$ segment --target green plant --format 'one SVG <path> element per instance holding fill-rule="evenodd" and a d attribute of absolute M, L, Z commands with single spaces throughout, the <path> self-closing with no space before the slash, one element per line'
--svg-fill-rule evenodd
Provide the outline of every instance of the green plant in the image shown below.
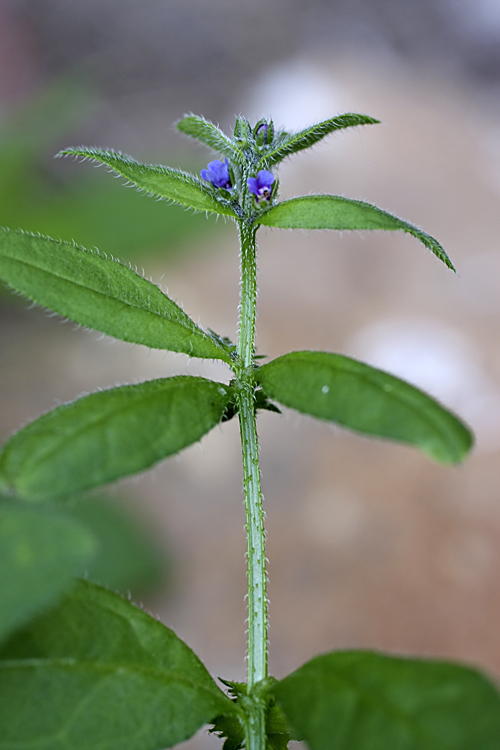
<path fill-rule="evenodd" d="M 204 118 L 188 115 L 177 127 L 221 154 L 198 177 L 178 170 L 141 164 L 116 152 L 80 147 L 60 152 L 104 164 L 146 192 L 196 209 L 230 217 L 240 230 L 241 301 L 238 343 L 198 326 L 156 286 L 113 259 L 78 246 L 19 231 L 5 230 L 0 234 L 0 275 L 11 287 L 58 314 L 122 340 L 224 362 L 231 371 L 226 384 L 199 377 L 172 377 L 101 391 L 62 406 L 30 423 L 7 441 L 0 456 L 0 490 L 11 499 L 2 512 L 6 601 L 0 662 L 0 750 L 44 748 L 153 750 L 177 744 L 206 724 L 225 741 L 225 750 L 281 750 L 293 739 L 304 739 L 313 750 L 500 750 L 500 696 L 489 680 L 470 668 L 438 661 L 407 659 L 358 650 L 319 655 L 280 682 L 267 673 L 267 606 L 264 528 L 256 424 L 257 410 L 280 411 L 275 402 L 362 433 L 414 445 L 436 460 L 448 464 L 461 463 L 473 443 L 469 430 L 452 414 L 420 390 L 387 373 L 342 355 L 312 351 L 292 352 L 262 365 L 254 347 L 256 311 L 256 234 L 259 227 L 353 230 L 401 230 L 416 237 L 453 271 L 453 265 L 439 243 L 421 230 L 367 203 L 329 195 L 307 195 L 278 203 L 278 181 L 273 171 L 285 157 L 309 147 L 336 130 L 378 122 L 365 115 L 345 114 L 293 134 L 274 129 L 272 121 L 260 120 L 253 128 L 239 116 L 231 139 Z M 72 519 L 62 519 L 52 504 L 48 513 L 36 504 L 61 502 L 82 491 L 144 469 L 200 439 L 212 427 L 237 416 L 240 422 L 248 547 L 248 683 L 222 682 L 227 692 L 220 689 L 191 650 L 172 631 L 106 589 L 81 580 L 70 588 L 71 576 L 92 553 L 92 537 Z"/>

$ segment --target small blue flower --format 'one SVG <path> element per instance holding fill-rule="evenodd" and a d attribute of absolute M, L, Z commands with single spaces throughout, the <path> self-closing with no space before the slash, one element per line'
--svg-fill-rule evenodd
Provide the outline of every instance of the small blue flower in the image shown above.
<path fill-rule="evenodd" d="M 266 170 L 262 170 L 258 172 L 256 177 L 247 178 L 247 186 L 250 192 L 256 196 L 257 201 L 265 200 L 269 200 L 271 192 L 271 187 L 275 179 L 272 173 Z"/>
<path fill-rule="evenodd" d="M 229 163 L 227 157 L 223 163 L 219 160 L 215 160 L 209 163 L 206 169 L 201 169 L 201 176 L 215 187 L 230 190 L 232 187 L 229 169 Z"/>

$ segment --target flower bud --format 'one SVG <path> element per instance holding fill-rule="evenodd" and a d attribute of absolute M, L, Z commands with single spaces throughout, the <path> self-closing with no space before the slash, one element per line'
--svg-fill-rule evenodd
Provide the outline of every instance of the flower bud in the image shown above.
<path fill-rule="evenodd" d="M 273 142 L 274 134 L 274 128 L 272 120 L 268 121 L 264 119 L 259 120 L 254 129 L 253 134 L 257 147 L 262 147 L 268 145 Z"/>

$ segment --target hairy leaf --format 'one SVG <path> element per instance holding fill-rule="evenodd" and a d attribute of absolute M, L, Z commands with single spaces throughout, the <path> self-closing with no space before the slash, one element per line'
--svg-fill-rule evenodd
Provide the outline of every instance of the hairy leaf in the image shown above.
<path fill-rule="evenodd" d="M 116 173 L 126 178 L 133 184 L 151 195 L 162 198 L 199 210 L 235 217 L 236 215 L 231 207 L 230 202 L 223 200 L 217 195 L 200 179 L 188 173 L 159 165 L 150 165 L 142 164 L 129 157 L 113 150 L 109 151 L 98 148 L 82 147 L 69 147 L 61 151 L 58 156 L 74 155 L 107 165 Z"/>
<path fill-rule="evenodd" d="M 48 501 L 61 498 L 145 469 L 161 459 L 176 453 L 199 439 L 220 421 L 230 397 L 230 389 L 221 383 L 189 376 L 180 376 L 125 386 L 94 393 L 69 404 L 63 405 L 35 420 L 8 440 L 0 454 L 0 490 L 34 501 Z"/>
<path fill-rule="evenodd" d="M 261 160 L 266 166 L 271 166 L 279 162 L 288 156 L 301 150 L 311 147 L 326 136 L 339 129 L 367 124 L 380 124 L 379 120 L 362 114 L 346 113 L 313 125 L 293 134 L 283 133 L 276 140 L 274 146 Z"/>
<path fill-rule="evenodd" d="M 418 228 L 368 203 L 338 196 L 324 195 L 310 195 L 296 198 L 279 203 L 268 211 L 257 217 L 257 221 L 262 225 L 283 228 L 351 230 L 378 230 L 403 231 L 412 235 L 430 249 L 437 258 L 445 263 L 448 268 L 455 270 L 451 261 L 438 241 Z"/>
<path fill-rule="evenodd" d="M 431 750 L 497 750 L 500 746 L 500 696 L 489 681 L 477 671 L 451 663 L 398 658 L 375 653 L 354 651 L 325 654 L 310 661 L 275 685 L 272 692 L 293 726 L 312 750 Z"/>
<path fill-rule="evenodd" d="M 55 241 L 47 237 L 6 229 L 0 229 L 0 277 L 13 288 L 40 304 L 76 322 L 128 342 L 143 344 L 149 347 L 187 353 L 196 357 L 213 358 L 231 362 L 231 348 L 215 337 L 203 331 L 166 295 L 152 283 L 118 262 L 73 244 Z"/>
<path fill-rule="evenodd" d="M 212 149 L 224 155 L 231 161 L 238 163 L 243 162 L 243 155 L 227 136 L 214 124 L 202 117 L 194 115 L 188 115 L 176 123 L 176 127 L 185 134 L 200 141 Z"/>
<path fill-rule="evenodd" d="M 110 750 L 158 750 L 185 740 L 205 724 L 224 714 L 233 714 L 239 710 L 218 688 L 198 658 L 171 630 L 118 596 L 98 586 L 82 581 L 63 599 L 58 607 L 38 619 L 8 641 L 0 652 L 0 750 L 9 750 Z"/>
<path fill-rule="evenodd" d="M 15 628 L 21 626 L 33 615 L 56 599 L 73 581 L 73 577 L 93 556 L 96 546 L 94 537 L 81 523 L 61 515 L 7 501 L 0 498 L 0 641 Z"/>
<path fill-rule="evenodd" d="M 436 461 L 452 464 L 461 462 L 472 445 L 472 437 L 469 431 L 456 417 L 419 389 L 385 372 L 345 356 L 325 352 L 303 351 L 290 353 L 271 361 L 257 370 L 256 377 L 267 395 L 285 405 L 316 417 L 335 422 L 352 430 L 417 446 Z"/>

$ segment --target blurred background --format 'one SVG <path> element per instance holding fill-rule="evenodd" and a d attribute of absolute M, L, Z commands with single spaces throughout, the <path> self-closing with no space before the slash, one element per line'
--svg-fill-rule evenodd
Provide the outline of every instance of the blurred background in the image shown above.
<path fill-rule="evenodd" d="M 266 115 L 290 130 L 348 110 L 378 117 L 384 124 L 343 132 L 282 165 L 281 197 L 325 191 L 371 202 L 422 227 L 441 241 L 458 269 L 455 276 L 410 236 L 388 233 L 312 233 L 260 230 L 258 351 L 273 357 L 292 349 L 317 348 L 352 355 L 417 383 L 462 416 L 475 430 L 478 445 L 464 467 L 444 469 L 409 449 L 359 438 L 293 413 L 261 414 L 259 426 L 268 535 L 271 673 L 279 678 L 322 650 L 359 647 L 461 659 L 500 676 L 500 244 L 500 5 L 498 0 L 265 0 L 86 0 L 0 0 L 0 224 L 44 233 L 100 249 L 132 263 L 160 282 L 197 322 L 235 340 L 238 301 L 238 253 L 235 226 L 151 200 L 90 165 L 52 158 L 62 147 L 81 144 L 113 147 L 139 159 L 198 171 L 214 156 L 176 133 L 173 122 L 187 112 L 202 114 L 230 131 L 237 113 L 254 120 Z M 245 678 L 245 541 L 237 424 L 233 420 L 178 456 L 111 490 L 110 504 L 140 515 L 151 554 L 139 576 L 116 582 L 178 633 L 200 656 L 212 673 L 231 679 Z M 176 374 L 198 374 L 226 381 L 226 367 L 115 342 L 61 321 L 2 288 L 0 296 L 0 438 L 58 404 L 98 388 Z M 218 742 L 202 733 L 186 744 L 194 750 Z M 138 544 L 137 560 L 148 553 Z"/>

